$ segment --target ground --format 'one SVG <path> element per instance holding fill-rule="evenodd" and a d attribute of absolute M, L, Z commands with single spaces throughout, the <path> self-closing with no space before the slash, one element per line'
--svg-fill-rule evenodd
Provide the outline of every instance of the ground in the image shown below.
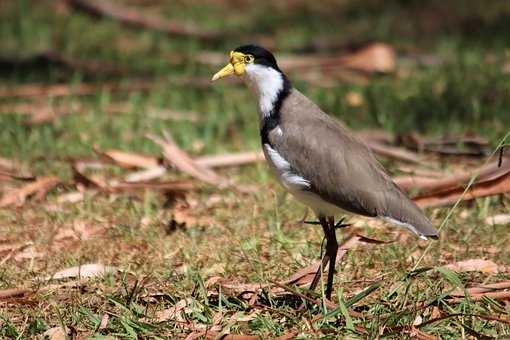
<path fill-rule="evenodd" d="M 402 337 L 434 338 L 510 337 L 510 307 L 507 297 L 470 298 L 461 293 L 463 288 L 510 281 L 510 241 L 507 224 L 490 223 L 490 217 L 510 214 L 510 196 L 506 193 L 424 210 L 436 226 L 442 226 L 439 241 L 423 241 L 406 231 L 374 220 L 348 216 L 349 227 L 339 229 L 337 236 L 345 241 L 357 234 L 367 237 L 348 250 L 337 269 L 333 306 L 324 301 L 320 290 L 314 294 L 299 286 L 277 284 L 319 259 L 322 234 L 320 226 L 301 223 L 315 217 L 280 188 L 264 162 L 217 170 L 220 176 L 234 181 L 232 186 L 200 185 L 200 189 L 162 194 L 157 191 L 107 192 L 77 179 L 71 165 L 101 160 L 101 151 L 114 149 L 160 157 L 162 148 L 149 137 L 169 132 L 181 148 L 193 156 L 260 150 L 255 101 L 241 84 L 232 81 L 213 85 L 207 81 L 219 67 L 199 53 L 213 50 L 227 57 L 233 47 L 252 40 L 267 44 L 279 55 L 346 53 L 379 41 L 396 52 L 396 68 L 388 72 L 301 73 L 300 69 L 289 70 L 289 77 L 310 99 L 357 131 L 370 129 L 390 135 L 392 142 L 404 144 L 410 135 L 431 138 L 477 136 L 488 141 L 486 154 L 475 156 L 418 153 L 423 161 L 415 165 L 384 157 L 379 158 L 394 177 L 411 172 L 453 173 L 478 169 L 504 140 L 510 125 L 510 81 L 509 34 L 510 3 L 502 0 L 487 5 L 472 1 L 432 1 L 425 6 L 419 1 L 324 2 L 321 6 L 297 0 L 275 5 L 263 2 L 210 0 L 178 2 L 169 6 L 156 1 L 116 1 L 147 13 L 196 24 L 203 29 L 227 32 L 216 41 L 170 36 L 159 32 L 130 28 L 108 18 L 96 18 L 58 1 L 7 1 L 0 4 L 0 56 L 12 61 L 53 50 L 73 61 L 94 61 L 100 68 L 33 63 L 15 68 L 0 63 L 0 158 L 16 161 L 17 176 L 57 176 L 61 183 L 46 193 L 0 209 L 0 338 L 30 338 L 63 328 L 71 336 L 86 338 L 218 337 L 225 333 L 241 337 L 334 338 L 337 333 L 351 338 Z M 136 170 L 101 161 L 99 170 L 85 172 L 102 181 L 121 178 Z M 23 85 L 28 92 L 48 88 L 52 84 L 65 84 L 62 95 L 20 95 Z M 65 269 L 87 264 L 96 277 L 64 273 L 60 279 L 51 276 Z M 0 198 L 26 182 L 0 177 Z M 467 260 L 491 260 L 471 271 L 446 266 Z M 169 168 L 164 181 L 188 180 L 183 173 Z M 92 84 L 92 90 L 82 95 L 75 93 L 83 84 Z M 124 89 L 105 88 L 104 84 L 120 84 Z M 36 118 L 49 109 L 50 117 Z"/>

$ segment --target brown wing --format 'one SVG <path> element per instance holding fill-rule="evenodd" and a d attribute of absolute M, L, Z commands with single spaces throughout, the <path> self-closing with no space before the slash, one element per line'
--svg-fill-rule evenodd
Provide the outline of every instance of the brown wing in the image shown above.
<path fill-rule="evenodd" d="M 368 147 L 358 139 L 338 121 L 325 114 L 312 102 L 295 89 L 282 105 L 280 126 L 282 134 L 271 132 L 269 137 L 270 141 L 282 156 L 288 161 L 295 172 L 310 181 L 312 191 L 328 202 L 336 205 L 345 210 L 367 216 L 387 217 L 412 226 L 421 234 L 428 236 L 438 235 L 436 230 L 422 212 L 397 186 L 385 172 Z"/>

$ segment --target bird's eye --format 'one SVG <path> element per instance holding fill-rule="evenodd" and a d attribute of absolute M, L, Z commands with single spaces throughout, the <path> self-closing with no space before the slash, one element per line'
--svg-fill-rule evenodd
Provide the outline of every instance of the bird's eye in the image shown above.
<path fill-rule="evenodd" d="M 244 62 L 247 63 L 252 63 L 254 61 L 254 57 L 251 55 L 248 55 L 244 56 Z"/>

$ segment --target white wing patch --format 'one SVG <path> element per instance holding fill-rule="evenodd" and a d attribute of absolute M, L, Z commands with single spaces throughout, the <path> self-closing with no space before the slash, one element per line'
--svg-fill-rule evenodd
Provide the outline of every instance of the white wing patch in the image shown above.
<path fill-rule="evenodd" d="M 279 153 L 268 144 L 265 144 L 264 146 L 270 161 L 278 173 L 278 176 L 281 182 L 284 187 L 291 191 L 300 190 L 310 188 L 310 181 L 297 174 L 292 172 L 291 166 L 289 162 L 282 157 Z"/>
<path fill-rule="evenodd" d="M 408 228 L 410 230 L 424 240 L 427 240 L 427 237 L 424 235 L 419 233 L 416 228 L 412 225 L 407 223 L 402 222 L 390 217 L 383 216 L 382 219 L 390 223 L 395 224 L 399 226 Z"/>

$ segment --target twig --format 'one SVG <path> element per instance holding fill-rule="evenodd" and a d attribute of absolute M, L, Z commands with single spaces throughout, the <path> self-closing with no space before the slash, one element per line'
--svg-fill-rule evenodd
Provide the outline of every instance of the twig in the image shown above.
<path fill-rule="evenodd" d="M 152 30 L 162 32 L 173 36 L 190 37 L 210 41 L 218 40 L 222 36 L 219 32 L 209 29 L 203 29 L 190 24 L 186 24 L 170 20 L 159 16 L 144 14 L 137 9 L 118 5 L 106 0 L 97 1 L 81 0 L 67 0 L 67 3 L 76 9 L 98 17 L 105 17 L 116 20 L 126 25 L 134 27 Z"/>
<path fill-rule="evenodd" d="M 91 95 L 103 90 L 115 92 L 116 91 L 145 91 L 153 89 L 157 84 L 152 81 L 147 81 L 139 80 L 126 84 L 115 82 L 93 84 L 91 83 L 84 83 L 72 85 L 66 84 L 54 84 L 50 85 L 40 84 L 32 84 L 13 86 L 6 86 L 0 87 L 0 97 L 10 97 L 23 98 L 43 96 L 48 96 L 55 97 L 77 95 Z"/>
<path fill-rule="evenodd" d="M 502 291 L 500 292 L 489 292 L 477 294 L 470 294 L 468 295 L 471 300 L 475 301 L 479 301 L 483 299 L 484 298 L 491 298 L 497 300 L 509 300 L 510 298 L 510 291 Z M 454 298 L 447 300 L 450 302 L 454 303 L 458 303 L 466 300 L 465 299 L 464 297 L 457 297 L 459 298 Z"/>

